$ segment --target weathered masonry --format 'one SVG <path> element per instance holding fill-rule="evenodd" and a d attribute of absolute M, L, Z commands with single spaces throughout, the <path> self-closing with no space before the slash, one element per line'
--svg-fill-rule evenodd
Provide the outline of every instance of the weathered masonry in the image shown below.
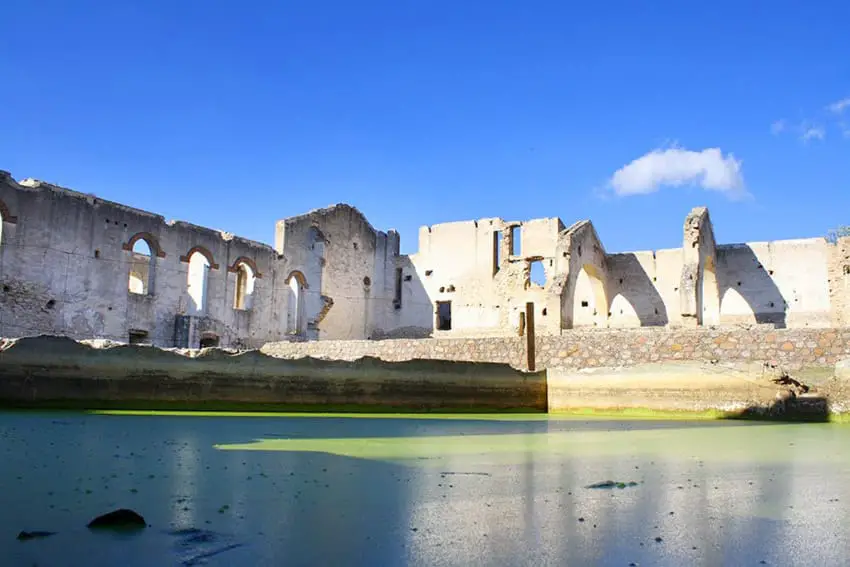
<path fill-rule="evenodd" d="M 276 341 L 495 336 L 518 336 L 528 333 L 526 315 L 530 303 L 537 335 L 557 335 L 565 329 L 657 326 L 686 327 L 768 324 L 788 328 L 850 325 L 850 238 L 832 243 L 823 238 L 717 246 L 707 209 L 695 208 L 686 218 L 681 249 L 608 254 L 589 220 L 566 227 L 559 218 L 509 222 L 496 218 L 421 227 L 417 254 L 399 255 L 399 233 L 376 231 L 359 211 L 347 205 L 336 205 L 277 222 L 274 247 L 129 207 L 32 179 L 16 182 L 9 173 L 0 171 L 0 336 L 17 337 L 46 333 L 175 347 L 254 347 Z"/>

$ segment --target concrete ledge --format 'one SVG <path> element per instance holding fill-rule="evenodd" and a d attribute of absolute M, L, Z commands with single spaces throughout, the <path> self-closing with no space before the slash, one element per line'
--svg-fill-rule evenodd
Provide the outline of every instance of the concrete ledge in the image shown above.
<path fill-rule="evenodd" d="M 0 341 L 0 404 L 11 406 L 76 407 L 121 407 L 141 409 L 226 409 L 298 409 L 374 411 L 379 408 L 398 410 L 512 410 L 545 411 L 547 406 L 545 372 L 524 373 L 504 364 L 419 359 L 403 362 L 389 362 L 367 357 L 352 361 L 333 361 L 310 358 L 280 359 L 255 351 L 230 351 L 219 349 L 191 351 L 111 343 L 102 341 L 75 341 L 65 337 L 42 336 Z"/>
<path fill-rule="evenodd" d="M 548 395 L 550 411 L 580 413 L 641 411 L 703 414 L 718 417 L 775 417 L 796 415 L 824 421 L 832 414 L 842 414 L 850 411 L 850 381 L 835 376 L 835 368 L 810 368 L 793 378 L 799 385 L 783 382 L 782 374 L 757 363 L 716 364 L 695 361 L 672 363 L 652 363 L 612 368 L 569 369 L 557 368 L 548 370 Z"/>

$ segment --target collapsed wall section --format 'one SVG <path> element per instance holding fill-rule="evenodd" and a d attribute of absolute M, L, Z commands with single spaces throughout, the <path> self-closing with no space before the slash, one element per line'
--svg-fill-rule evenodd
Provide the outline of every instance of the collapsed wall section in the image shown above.
<path fill-rule="evenodd" d="M 558 218 L 537 219 L 523 222 L 505 221 L 497 217 L 471 221 L 446 223 L 420 228 L 419 251 L 407 258 L 412 271 L 405 283 L 410 299 L 400 311 L 406 327 L 413 326 L 425 332 L 432 330 L 434 336 L 519 336 L 525 332 L 527 305 L 531 303 L 536 327 L 540 332 L 558 332 L 560 325 L 559 314 L 560 306 L 555 282 L 560 266 L 557 255 L 558 232 L 563 228 Z"/>

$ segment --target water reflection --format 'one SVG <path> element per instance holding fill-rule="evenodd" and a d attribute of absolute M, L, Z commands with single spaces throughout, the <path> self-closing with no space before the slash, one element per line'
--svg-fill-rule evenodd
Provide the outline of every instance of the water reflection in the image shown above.
<path fill-rule="evenodd" d="M 0 415 L 0 487 L 0 533 L 7 536 L 0 548 L 13 564 L 69 564 L 70 554 L 90 565 L 165 565 L 200 556 L 208 565 L 512 565 L 752 565 L 848 565 L 847 507 L 850 464 L 850 428 L 831 425 L 694 425 L 666 422 L 413 420 L 391 419 L 124 417 L 10 413 Z M 91 517 L 118 505 L 137 508 L 153 526 L 137 538 L 115 540 L 90 534 L 83 527 Z M 12 540 L 23 529 L 59 531 L 50 539 L 21 543 Z M 590 490 L 584 486 L 605 479 L 640 483 L 624 489 Z"/>

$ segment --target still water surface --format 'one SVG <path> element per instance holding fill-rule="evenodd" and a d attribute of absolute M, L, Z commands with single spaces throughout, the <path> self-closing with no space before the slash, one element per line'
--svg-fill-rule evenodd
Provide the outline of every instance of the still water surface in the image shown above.
<path fill-rule="evenodd" d="M 449 418 L 294 416 L 241 417 L 0 412 L 0 556 L 3 565 L 67 566 L 240 565 L 342 566 L 607 565 L 617 566 L 850 565 L 850 425 L 805 425 L 522 417 L 453 416 Z M 136 509 L 150 526 L 137 534 L 91 533 L 85 526 L 92 517 L 119 507 Z M 606 480 L 639 483 L 622 489 L 588 489 L 586 485 Z M 16 541 L 21 530 L 57 531 L 44 540 Z"/>

